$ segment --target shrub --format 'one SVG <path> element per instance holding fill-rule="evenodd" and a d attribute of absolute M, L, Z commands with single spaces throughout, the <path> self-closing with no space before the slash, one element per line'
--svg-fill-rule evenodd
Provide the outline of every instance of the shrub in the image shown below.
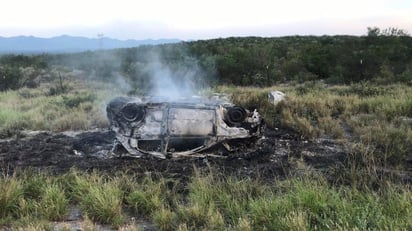
<path fill-rule="evenodd" d="M 363 97 L 376 96 L 381 95 L 385 93 L 385 89 L 382 87 L 376 86 L 369 82 L 359 82 L 361 83 L 353 84 L 350 87 L 350 93 L 359 95 L 359 96 Z"/>
<path fill-rule="evenodd" d="M 81 103 L 86 102 L 93 102 L 97 98 L 95 94 L 89 93 L 85 94 L 79 94 L 66 96 L 62 96 L 63 102 L 64 105 L 69 108 L 74 108 L 78 107 Z"/>
<path fill-rule="evenodd" d="M 17 89 L 21 87 L 22 75 L 20 69 L 17 67 L 6 65 L 2 65 L 4 66 L 0 66 L 0 91 L 3 91 L 11 89 L 13 90 Z"/>

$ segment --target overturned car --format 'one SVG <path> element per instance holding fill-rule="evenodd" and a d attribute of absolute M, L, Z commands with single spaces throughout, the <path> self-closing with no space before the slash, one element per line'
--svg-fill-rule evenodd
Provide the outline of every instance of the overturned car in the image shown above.
<path fill-rule="evenodd" d="M 171 101 L 158 97 L 141 98 L 137 97 L 117 97 L 110 101 L 106 108 L 111 130 L 116 133 L 116 142 L 115 146 L 120 145 L 124 147 L 130 155 L 137 157 L 148 154 L 161 158 L 185 156 L 191 156 L 210 148 L 215 145 L 220 144 L 230 151 L 234 143 L 249 140 L 257 140 L 262 136 L 264 123 L 262 118 L 256 110 L 250 111 L 240 106 L 233 105 L 226 99 L 219 97 L 192 97 Z"/>

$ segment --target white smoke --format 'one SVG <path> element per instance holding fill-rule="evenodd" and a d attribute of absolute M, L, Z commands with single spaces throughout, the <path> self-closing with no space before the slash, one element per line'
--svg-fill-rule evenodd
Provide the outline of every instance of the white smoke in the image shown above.
<path fill-rule="evenodd" d="M 196 58 L 191 55 L 183 48 L 173 49 L 152 47 L 151 50 L 136 51 L 136 58 L 132 62 L 127 65 L 123 65 L 125 61 L 121 53 L 103 51 L 94 53 L 95 65 L 91 70 L 87 79 L 92 80 L 103 81 L 107 87 L 107 91 L 111 93 L 107 95 L 109 99 L 115 95 L 124 95 L 135 94 L 140 97 L 145 95 L 162 97 L 167 100 L 177 100 L 199 94 L 201 89 L 208 87 L 206 83 L 210 79 L 214 78 L 213 74 L 208 76 L 201 66 Z M 124 72 L 123 67 L 129 67 L 130 72 Z M 76 61 L 83 62 L 88 60 L 77 60 Z M 214 65 L 210 65 L 213 70 Z"/>
<path fill-rule="evenodd" d="M 128 92 L 132 90 L 132 86 L 130 80 L 126 78 L 122 75 L 119 73 L 113 73 L 113 79 L 112 81 L 114 86 L 116 86 L 117 90 L 119 90 L 121 92 Z"/>
<path fill-rule="evenodd" d="M 155 53 L 147 67 L 147 70 L 149 74 L 152 88 L 149 94 L 153 96 L 158 96 L 166 98 L 168 100 L 176 100 L 187 97 L 195 95 L 202 85 L 203 81 L 203 73 L 196 60 L 194 59 L 188 59 L 184 66 L 175 66 L 178 64 L 167 64 L 164 62 L 162 62 L 160 56 Z"/>

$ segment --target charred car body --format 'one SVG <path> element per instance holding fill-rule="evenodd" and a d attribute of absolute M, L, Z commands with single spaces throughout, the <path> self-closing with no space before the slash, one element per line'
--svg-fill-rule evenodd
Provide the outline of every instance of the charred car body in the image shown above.
<path fill-rule="evenodd" d="M 230 142 L 236 140 L 252 139 L 256 140 L 262 136 L 263 120 L 259 113 L 255 110 L 252 112 L 240 106 L 233 105 L 224 99 L 213 97 L 209 98 L 195 97 L 180 99 L 177 101 L 169 101 L 162 98 L 150 97 L 146 98 L 130 97 L 116 97 L 107 106 L 107 115 L 110 123 L 110 127 L 116 134 L 117 143 L 122 145 L 132 156 L 140 157 L 143 154 L 149 154 L 160 158 L 186 156 L 190 156 L 203 151 L 217 144 L 221 144 L 229 150 L 231 149 Z"/>

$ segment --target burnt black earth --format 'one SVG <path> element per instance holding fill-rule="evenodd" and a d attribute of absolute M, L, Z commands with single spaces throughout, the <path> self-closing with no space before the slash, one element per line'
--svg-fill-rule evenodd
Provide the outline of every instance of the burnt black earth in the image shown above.
<path fill-rule="evenodd" d="M 9 174 L 18 169 L 20 170 L 29 169 L 44 170 L 54 174 L 62 174 L 73 168 L 84 171 L 91 171 L 95 170 L 109 172 L 127 171 L 134 174 L 147 174 L 152 173 L 166 177 L 186 179 L 192 175 L 195 169 L 215 169 L 222 173 L 242 177 L 262 178 L 268 180 L 285 177 L 309 170 L 324 172 L 339 168 L 345 160 L 345 147 L 333 140 L 326 140 L 308 141 L 302 139 L 292 131 L 287 129 L 266 129 L 264 137 L 253 144 L 238 145 L 237 151 L 227 152 L 221 147 L 216 147 L 203 153 L 201 157 L 189 157 L 174 159 L 159 159 L 155 157 L 147 156 L 140 158 L 129 157 L 124 150 L 117 150 L 115 156 L 111 152 L 115 138 L 115 134 L 108 130 L 98 130 L 79 132 L 52 133 L 48 132 L 27 132 L 12 139 L 0 140 L 0 168 L 3 173 Z M 225 157 L 211 157 L 219 154 Z"/>

